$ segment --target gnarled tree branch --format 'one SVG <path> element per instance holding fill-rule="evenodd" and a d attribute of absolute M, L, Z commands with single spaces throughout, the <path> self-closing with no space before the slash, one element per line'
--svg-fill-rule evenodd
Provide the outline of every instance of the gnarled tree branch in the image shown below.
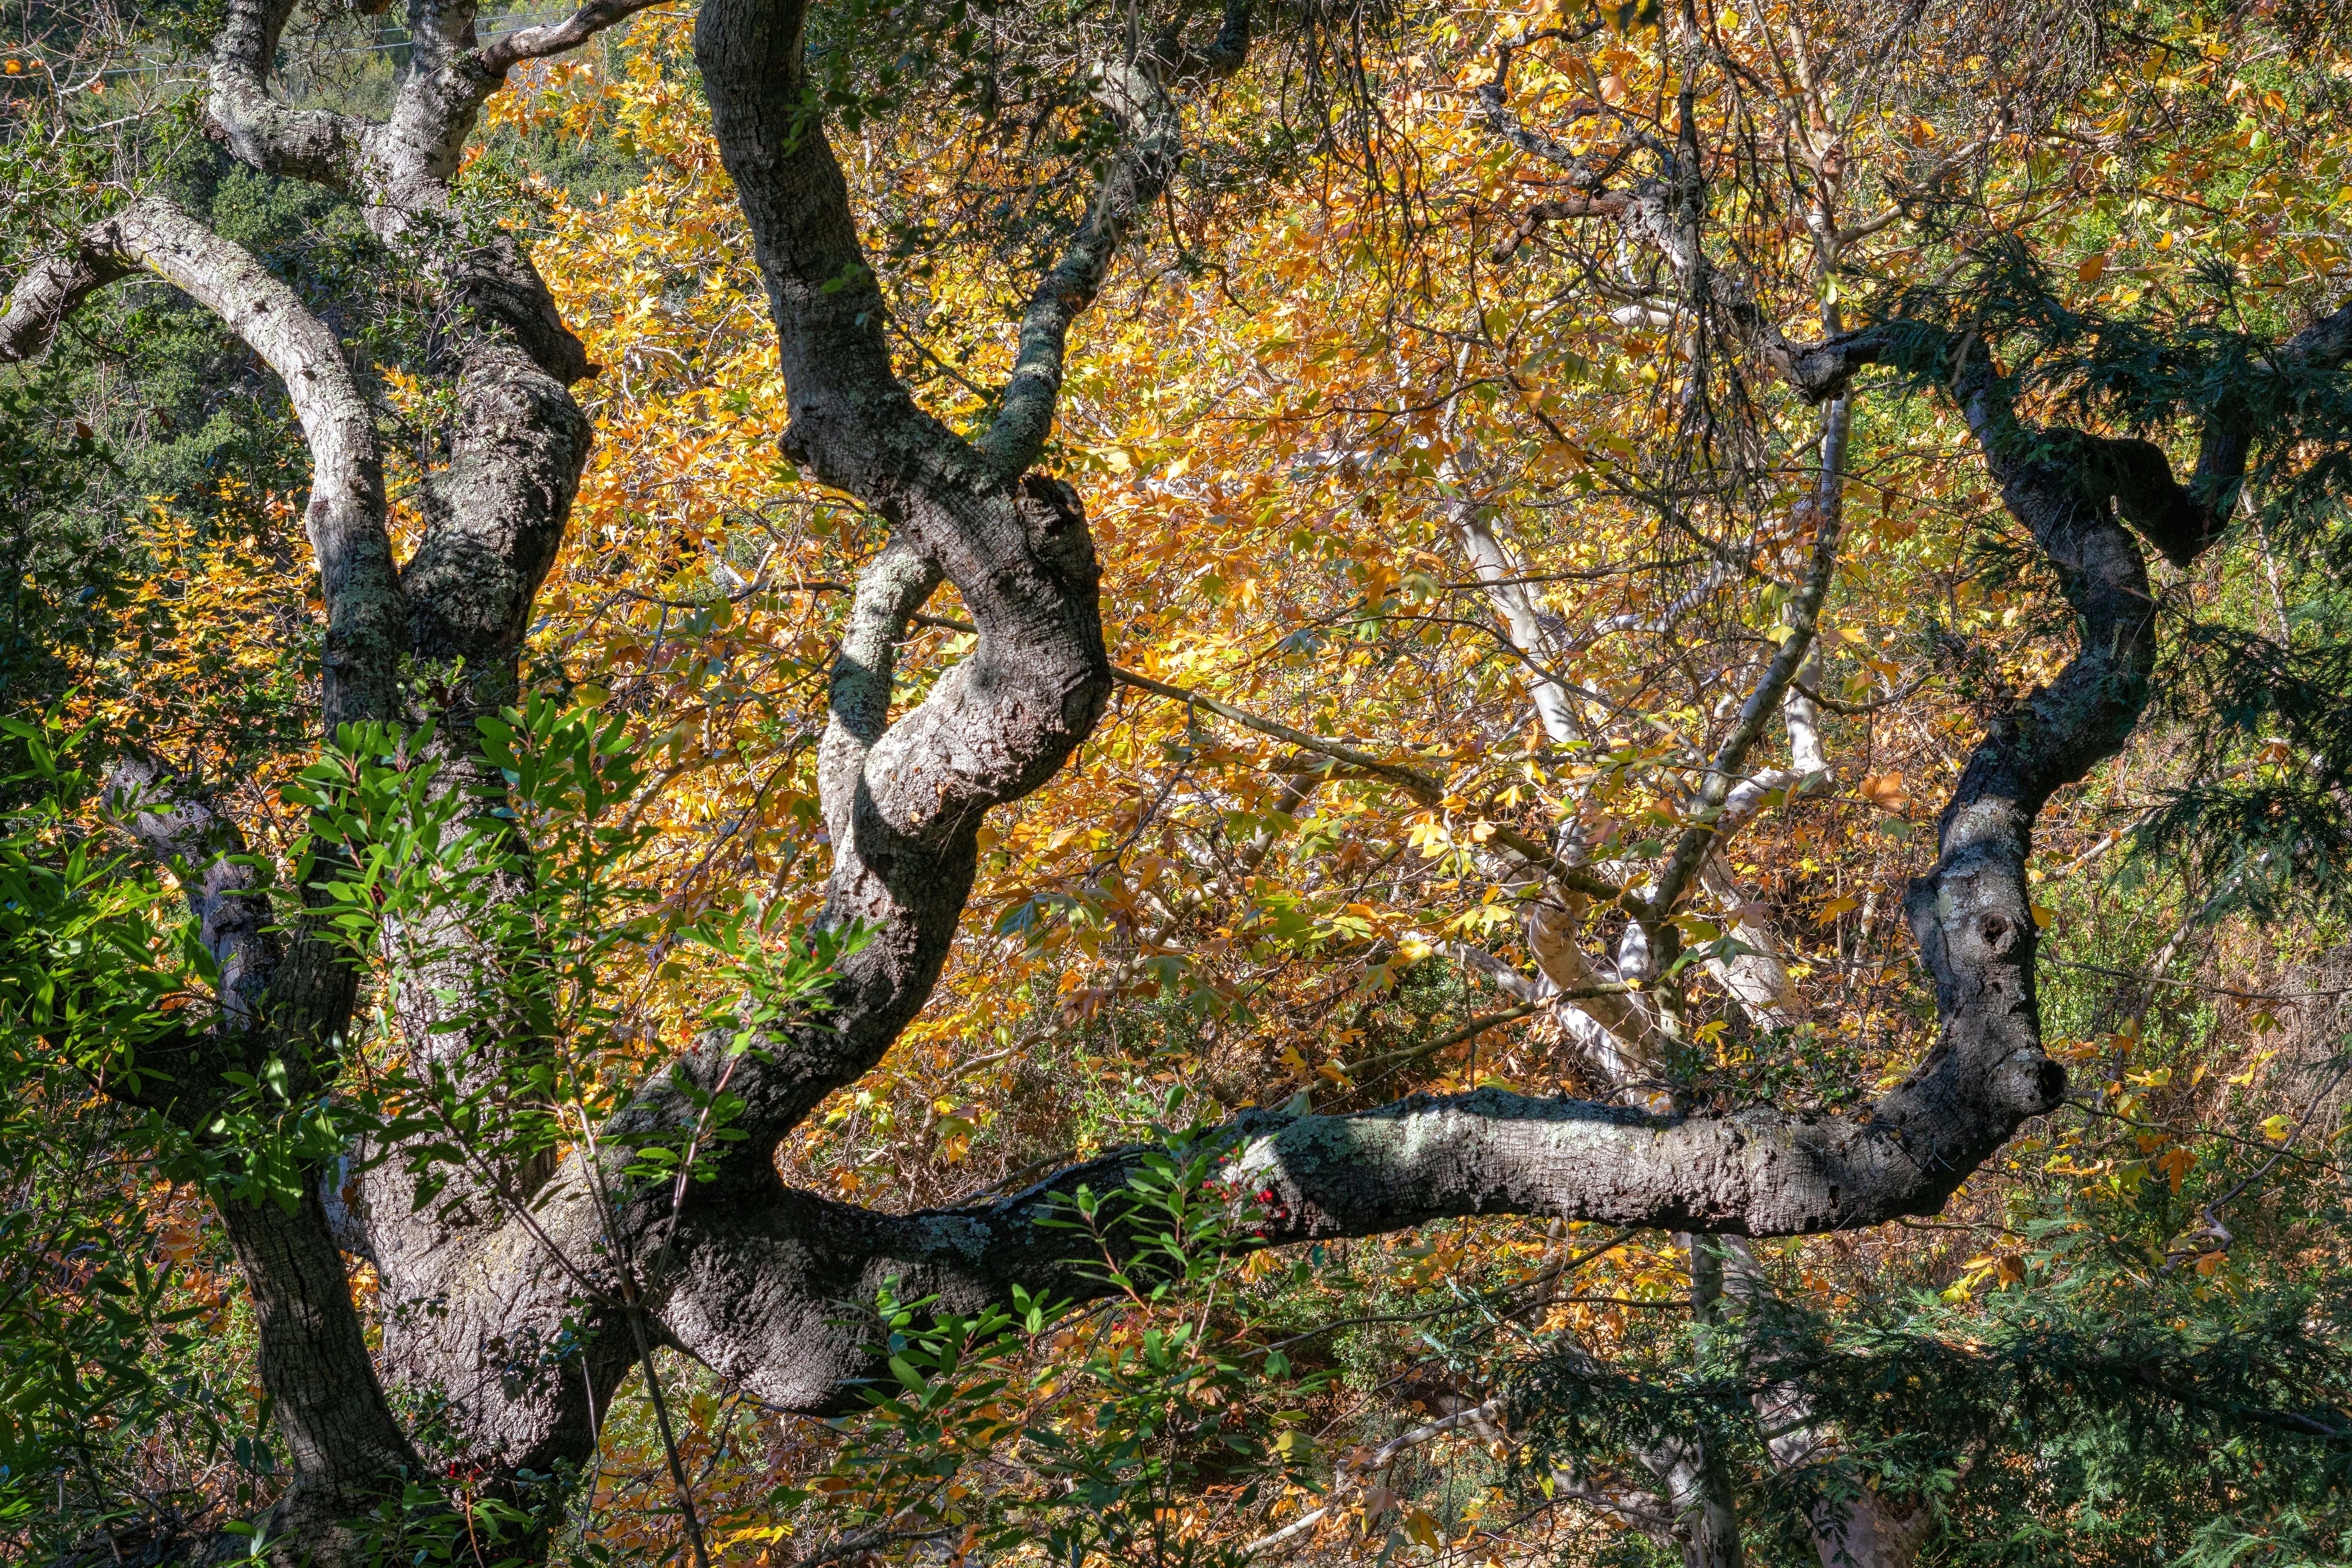
<path fill-rule="evenodd" d="M 1088 213 L 1061 259 L 1034 289 L 1021 324 L 1014 366 L 990 428 L 978 443 L 984 458 L 1002 474 L 1020 474 L 1034 462 L 1050 430 L 1063 379 L 1068 330 L 1094 300 L 1129 225 L 1164 192 L 1175 171 L 1181 142 L 1181 116 L 1162 85 L 1163 62 L 1148 58 L 1124 63 L 1097 63 L 1093 98 L 1120 128 L 1121 144 L 1105 168 Z M 1227 10 L 1227 32 L 1211 50 L 1229 70 L 1238 68 L 1247 46 L 1250 8 L 1238 3 Z"/>
<path fill-rule="evenodd" d="M 229 0 L 208 71 L 205 129 L 241 162 L 261 172 L 306 179 L 336 189 L 350 189 L 363 134 L 362 123 L 326 110 L 295 110 L 278 101 L 267 87 L 282 32 L 294 9 L 295 0 Z"/>
<path fill-rule="evenodd" d="M 236 244 L 216 236 L 167 199 L 142 196 L 113 218 L 104 230 L 126 262 L 151 271 L 211 310 L 281 377 L 312 457 L 312 486 L 303 518 L 320 569 L 330 617 L 322 658 L 326 725 L 393 716 L 405 608 L 395 578 L 385 525 L 383 468 L 369 408 L 333 335 L 292 290 Z"/>
<path fill-rule="evenodd" d="M 70 255 L 47 257 L 36 262 L 8 294 L 5 309 L 0 310 L 0 363 L 16 363 L 37 357 L 46 351 L 68 316 L 95 291 L 134 272 L 137 268 L 122 256 L 109 226 L 102 226 L 98 233 L 86 237 Z"/>

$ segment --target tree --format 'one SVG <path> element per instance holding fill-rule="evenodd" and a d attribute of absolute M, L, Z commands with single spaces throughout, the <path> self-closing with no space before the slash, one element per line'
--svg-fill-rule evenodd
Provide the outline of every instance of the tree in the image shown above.
<path fill-rule="evenodd" d="M 863 14 L 833 22 L 790 3 L 706 5 L 695 46 L 716 142 L 755 246 L 790 409 L 785 457 L 890 530 L 861 573 L 833 668 L 815 792 L 833 856 L 822 917 L 830 974 L 813 1002 L 788 972 L 591 1126 L 522 1114 L 520 1133 L 466 1139 L 566 1072 L 562 943 L 542 946 L 541 893 L 576 890 L 548 838 L 611 768 L 610 731 L 531 718 L 519 657 L 590 449 L 573 387 L 593 367 L 515 239 L 478 224 L 456 182 L 475 119 L 516 68 L 574 48 L 642 7 L 616 3 L 480 43 L 469 6 L 410 16 L 411 59 L 380 122 L 279 102 L 267 85 L 291 6 L 234 0 L 210 46 L 205 126 L 251 167 L 347 191 L 421 308 L 448 395 L 420 479 L 415 552 L 397 564 L 376 402 L 326 318 L 245 251 L 149 188 L 89 216 L 21 275 L 5 319 L 9 358 L 31 356 L 97 291 L 144 269 L 215 311 L 280 376 L 311 449 L 308 530 L 326 610 L 318 718 L 333 750 L 308 788 L 322 826 L 293 905 L 276 896 L 232 817 L 151 757 L 110 763 L 116 816 L 185 887 L 215 1005 L 123 1016 L 84 1001 L 119 981 L 49 946 L 11 984 L 21 1027 L 88 1054 L 105 1087 L 219 1160 L 214 1184 L 259 1320 L 261 1371 L 297 1474 L 268 1527 L 298 1550 L 359 1551 L 339 1525 L 418 1485 L 424 1456 L 385 1388 L 448 1392 L 432 1443 L 509 1498 L 588 1453 L 620 1379 L 664 1339 L 778 1407 L 833 1411 L 874 1368 L 871 1330 L 835 1308 L 889 1289 L 969 1314 L 1025 1291 L 1082 1300 L 1108 1290 L 1089 1237 L 1059 1225 L 1072 1194 L 1119 1190 L 1154 1152 L 1118 1149 L 988 1203 L 897 1215 L 782 1186 L 775 1152 L 830 1095 L 870 1073 L 931 997 L 965 911 L 990 814 L 1037 791 L 1096 731 L 1116 688 L 1172 689 L 1110 664 L 1085 500 L 1040 468 L 1066 389 L 1070 333 L 1177 173 L 1186 97 L 1245 68 L 1255 35 L 1319 37 L 1322 16 L 1190 17 L 1087 44 L 1093 192 L 1028 298 L 1002 383 L 960 432 L 910 395 L 889 347 L 894 317 L 818 106 L 851 111 L 894 90 L 856 53 Z M 1563 195 L 1509 213 L 1503 250 L 1597 219 L 1616 231 L 1569 272 L 1674 358 L 1654 420 L 1667 457 L 1606 468 L 1563 433 L 1491 328 L 1398 378 L 1440 393 L 1448 529 L 1539 717 L 1539 750 L 1588 758 L 1582 797 L 1522 811 L 1469 793 L 1443 755 L 1324 736 L 1181 688 L 1184 703 L 1294 749 L 1282 816 L 1347 777 L 1400 795 L 1517 896 L 1538 977 L 1465 945 L 1461 954 L 1590 1050 L 1602 1100 L 1477 1089 L 1337 1114 L 1257 1112 L 1229 1130 L 1234 1184 L 1255 1198 L 1249 1247 L 1375 1235 L 1454 1215 L 1536 1214 L 1685 1234 L 1703 1310 L 1772 1365 L 1767 1304 L 1745 1239 L 1853 1229 L 1937 1212 L 1968 1175 L 2066 1092 L 2037 1014 L 2032 831 L 2046 802 L 2124 747 L 2158 689 L 2192 707 L 2217 688 L 2159 681 L 2160 620 L 2140 541 L 2185 571 L 2224 540 L 2247 492 L 2271 545 L 2318 562 L 2331 546 L 2351 307 L 2279 335 L 2069 307 L 2031 258 L 1953 224 L 1940 193 L 2074 106 L 2063 71 L 1958 153 L 1885 165 L 1890 216 L 1849 220 L 1855 136 L 1883 133 L 1921 89 L 1893 69 L 1833 110 L 1801 39 L 1768 83 L 1738 23 L 1684 9 L 1601 76 L 1561 128 L 1540 132 L 1511 106 L 1514 58 L 1603 36 L 1503 33 L 1474 112 L 1479 135 L 1550 167 Z M 1760 809 L 1823 778 L 1821 619 L 1840 565 L 1857 377 L 1873 365 L 1963 418 L 1985 471 L 2074 612 L 2073 657 L 2023 700 L 1990 713 L 1903 908 L 1935 993 L 1935 1044 L 1865 1114 L 1696 1101 L 1675 1061 L 1698 1035 L 1690 991 L 1706 973 L 1764 1029 L 1795 1027 L 1789 973 L 1720 849 Z M 1657 760 L 1631 757 L 1561 668 L 1592 644 L 1555 628 L 1480 498 L 1494 484 L 1465 387 L 1506 385 L 1571 463 L 1700 553 L 1696 585 L 1633 608 L 1622 630 L 1670 642 L 1679 618 L 1751 572 L 1764 519 L 1799 569 L 1775 590 L 1769 656 L 1720 658 L 1741 698 Z M 439 823 L 462 897 L 370 908 L 366 933 L 410 951 L 392 969 L 410 1107 L 377 1128 L 354 1202 L 323 1146 L 219 1142 L 255 1085 L 290 1108 L 318 1102 L 354 1062 L 359 977 L 337 918 L 371 899 L 371 850 L 404 819 Z M 2343 748 L 2301 670 L 2240 660 L 2205 731 L 2246 711 L 2277 715 L 2308 769 L 2259 804 L 2294 825 L 2263 866 L 2322 860 Z M 1595 1484 L 1594 1501 L 1656 1529 L 1698 1563 L 1740 1558 L 1723 1457 L 1690 1435 L 1644 1446 L 1658 1506 Z M 1850 331 L 1834 290 L 1908 208 L 1948 255 L 1978 250 L 1965 286 L 1888 288 Z M 1905 1561 L 1930 1510 L 1864 1494 L 1811 1512 L 1826 1560 Z M 956 589 L 976 643 L 893 719 L 898 654 L 943 584 Z M 975 100 L 1003 90 L 961 12 L 929 40 Z M 393 1310 L 372 1355 L 338 1250 L 371 1258 Z M 1783 1436 L 1823 1426 L 1793 1376 L 1756 1395 Z M 1913 20 L 1841 36 L 1851 60 L 1926 47 Z M 2002 58 L 2011 82 L 2077 47 L 2064 33 Z M 1776 720 L 1789 736 L 1786 768 L 1754 762 Z M 1630 839 L 1619 806 L 1651 812 L 1656 832 Z M 1814 434 L 1782 434 L 1795 405 L 1820 411 Z M 1753 150 L 1763 113 L 1785 175 Z M 1614 953 L 1579 951 L 1595 917 Z M 2164 442 L 2198 450 L 2184 483 Z"/>

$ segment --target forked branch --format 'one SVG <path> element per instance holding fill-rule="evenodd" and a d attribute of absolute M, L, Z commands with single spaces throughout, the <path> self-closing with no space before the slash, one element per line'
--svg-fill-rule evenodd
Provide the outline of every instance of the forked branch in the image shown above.
<path fill-rule="evenodd" d="M 1181 152 L 1181 115 L 1166 89 L 1166 79 L 1176 74 L 1228 75 L 1241 67 L 1247 52 L 1252 7 L 1245 0 L 1233 0 L 1215 40 L 1203 51 L 1167 62 L 1151 57 L 1096 65 L 1093 98 L 1120 130 L 1120 145 L 1108 161 L 1087 215 L 1061 258 L 1034 291 L 1022 321 L 1014 365 L 992 426 L 978 444 L 984 458 L 998 473 L 1016 477 L 1034 462 L 1051 428 L 1064 375 L 1069 329 L 1093 302 L 1129 227 L 1168 188 Z"/>

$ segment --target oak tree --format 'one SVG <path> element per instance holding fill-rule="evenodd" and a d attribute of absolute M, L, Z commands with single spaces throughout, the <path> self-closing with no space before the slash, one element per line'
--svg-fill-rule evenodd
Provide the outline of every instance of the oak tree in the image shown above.
<path fill-rule="evenodd" d="M 202 1172 L 233 1247 L 257 1329 L 258 1371 L 292 1470 L 265 1542 L 319 1561 L 384 1545 L 360 1523 L 488 1498 L 541 1532 L 548 1481 L 591 1461 L 617 1391 L 657 1345 L 779 1410 L 851 1409 L 877 1371 L 877 1326 L 845 1302 L 977 1315 L 1017 1299 L 1087 1302 L 1132 1288 L 1153 1258 L 1070 1222 L 1077 1198 L 1150 1191 L 1169 1159 L 1152 1142 L 1022 1173 L 1004 1194 L 909 1212 L 787 1184 L 777 1161 L 919 1026 L 992 875 L 1000 822 L 1065 772 L 1117 699 L 1182 715 L 1189 767 L 1210 721 L 1260 749 L 1255 836 L 1231 833 L 1216 801 L 1167 887 L 1120 885 L 1130 944 L 1103 994 L 1265 892 L 1257 879 L 1283 834 L 1347 791 L 1402 815 L 1398 849 L 1481 885 L 1505 913 L 1390 935 L 1505 992 L 1581 1062 L 1582 1098 L 1479 1084 L 1383 1102 L 1361 1056 L 1325 1075 L 1343 1109 L 1266 1105 L 1209 1132 L 1242 1251 L 1385 1235 L 1434 1221 L 1508 1214 L 1679 1238 L 1702 1338 L 1736 1348 L 1758 1380 L 1742 1395 L 1782 1474 L 1812 1474 L 1860 1420 L 1777 1317 L 1755 1243 L 1937 1215 L 1966 1181 L 2067 1097 L 2067 1070 L 2044 1048 L 2034 835 L 2044 808 L 2126 747 L 2159 700 L 2209 751 L 2149 846 L 2230 858 L 2231 887 L 2324 879 L 2342 851 L 2336 643 L 2251 640 L 2198 620 L 2176 584 L 2250 541 L 2312 574 L 2339 557 L 2352 311 L 2332 275 L 2232 317 L 2226 268 L 2199 298 L 2138 308 L 2069 289 L 2053 147 L 2128 161 L 2178 131 L 2107 107 L 2115 41 L 2094 21 L 1869 6 L 1449 20 L 1386 10 L 950 7 L 936 18 L 766 0 L 708 0 L 693 24 L 708 136 L 740 206 L 781 375 L 780 451 L 801 496 L 845 498 L 877 538 L 854 581 L 747 585 L 809 605 L 847 600 L 806 773 L 829 862 L 797 948 L 761 907 L 655 937 L 604 902 L 656 761 L 537 689 L 525 660 L 593 456 L 580 387 L 639 372 L 593 363 L 519 235 L 485 220 L 466 150 L 501 93 L 635 16 L 647 0 L 601 0 L 564 18 L 478 27 L 470 4 L 413 5 L 404 61 L 375 116 L 289 101 L 278 68 L 292 0 L 226 0 L 187 107 L 211 142 L 251 169 L 347 198 L 375 274 L 339 297 L 299 289 L 144 175 L 135 157 L 52 197 L 0 318 L 0 359 L 38 356 L 106 291 L 145 274 L 194 300 L 269 368 L 308 447 L 302 511 L 322 616 L 312 727 L 320 759 L 292 782 L 310 834 L 279 886 L 259 820 L 152 746 L 102 745 L 105 796 L 87 820 L 134 839 L 184 892 L 192 945 L 174 980 L 91 959 L 79 920 L 95 896 L 53 833 L 18 854 L 9 1027 L 68 1058 Z M 1092 518 L 1117 470 L 1068 440 L 1073 342 L 1187 179 L 1211 189 L 1169 274 L 1252 177 L 1312 166 L 1356 182 L 1328 253 L 1377 275 L 1382 336 L 1333 399 L 1258 411 L 1266 452 L 1379 519 L 1366 476 L 1417 486 L 1436 561 L 1458 582 L 1368 574 L 1350 602 L 1297 617 L 1445 649 L 1467 625 L 1484 650 L 1437 668 L 1425 693 L 1478 713 L 1475 740 L 1260 706 L 1114 664 Z M 1832 689 L 1832 596 L 1853 574 L 1857 453 L 1947 418 L 2064 607 L 2064 649 L 2024 690 L 1982 701 L 1965 758 L 1900 897 L 1935 1019 L 1896 1082 L 1853 1104 L 1708 1094 L 1691 1060 L 1719 1036 L 1701 995 L 1720 994 L 1744 1031 L 1809 1051 L 1810 1009 L 1736 837 L 1836 787 L 1823 732 L 1897 697 Z M 1044 252 L 993 353 L 944 360 L 910 331 L 929 237 L 915 203 L 860 212 L 841 150 L 878 124 L 971 111 L 969 187 L 1084 174 L 999 253 Z M 1544 1483 L 1697 1564 L 1744 1560 L 1742 1521 L 1715 1429 L 1637 1416 L 1613 1430 L 1625 1461 L 1561 1460 Z M 663 976 L 672 942 L 701 944 L 740 987 L 654 1062 L 600 1054 L 614 1031 L 584 1000 L 622 963 Z M 1794 1510 L 1823 1562 L 1909 1563 L 1938 1517 L 1930 1489 L 1814 1489 Z M 1407 126 L 1368 78 L 1428 59 L 1380 55 L 1364 35 L 1449 37 L 1453 121 Z M 1609 550 L 1554 570 L 1527 499 L 1585 507 Z M 89 88 L 68 63 L 24 119 L 77 149 Z M 1293 75 L 1313 83 L 1321 139 L 1272 134 Z M 1262 342 L 1259 363 L 1328 375 L 1333 354 Z M 1313 298 L 1311 256 L 1243 289 Z M 1195 130 L 1217 108 L 1251 133 L 1209 146 Z M 380 1310 L 362 1310 L 344 1258 L 372 1266 Z M 1951 630 L 1935 657 L 1969 679 L 1968 643 Z M 1450 1431 L 1504 1414 L 1495 1402 L 1449 1413 Z M 1248 1550 L 1304 1539 L 1310 1510 Z"/>

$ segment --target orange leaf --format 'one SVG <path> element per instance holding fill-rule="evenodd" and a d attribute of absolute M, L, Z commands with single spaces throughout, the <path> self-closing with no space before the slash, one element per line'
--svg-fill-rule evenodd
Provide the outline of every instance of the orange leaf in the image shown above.
<path fill-rule="evenodd" d="M 1858 786 L 1859 793 L 1874 806 L 1890 813 L 1898 813 L 1911 804 L 1900 773 L 1867 774 Z"/>

